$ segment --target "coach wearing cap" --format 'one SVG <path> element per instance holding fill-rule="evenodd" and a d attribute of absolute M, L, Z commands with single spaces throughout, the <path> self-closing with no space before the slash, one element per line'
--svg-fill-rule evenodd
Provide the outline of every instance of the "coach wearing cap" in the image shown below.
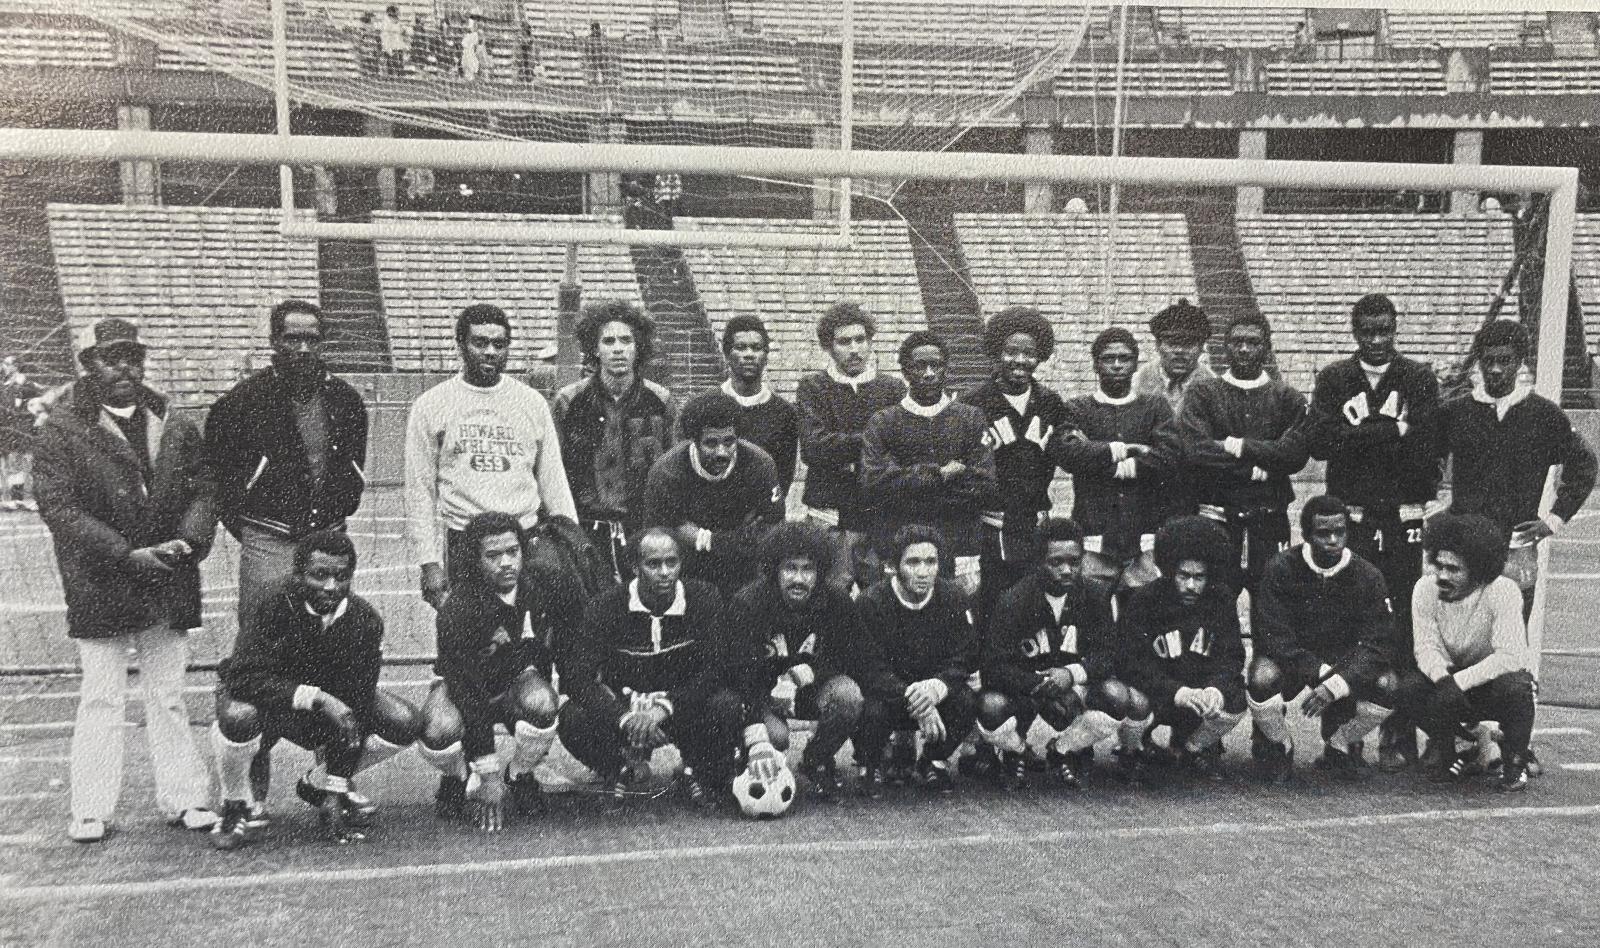
<path fill-rule="evenodd" d="M 146 349 L 131 322 L 110 317 L 94 326 L 94 343 L 79 356 L 87 371 L 58 405 L 38 437 L 35 477 L 41 517 L 51 531 L 66 599 L 68 635 L 78 643 L 83 675 L 71 753 L 71 839 L 90 843 L 104 838 L 120 793 L 126 680 L 130 650 L 137 650 L 158 804 L 173 824 L 197 830 L 209 828 L 217 818 L 206 808 L 210 783 L 191 736 L 182 687 L 188 654 L 185 631 L 200 624 L 199 563 L 209 551 L 216 522 L 202 455 L 201 435 L 192 422 L 169 414 L 165 398 L 143 384 Z"/>

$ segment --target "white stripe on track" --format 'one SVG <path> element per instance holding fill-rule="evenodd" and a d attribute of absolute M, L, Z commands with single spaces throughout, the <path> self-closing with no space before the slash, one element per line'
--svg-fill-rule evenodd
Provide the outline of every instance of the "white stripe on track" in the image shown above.
<path fill-rule="evenodd" d="M 131 882 L 25 886 L 0 889 L 0 903 L 57 904 L 214 891 L 366 882 L 383 880 L 464 877 L 606 865 L 659 863 L 745 857 L 804 857 L 808 855 L 868 852 L 908 852 L 962 848 L 987 848 L 1050 845 L 1075 842 L 1238 836 L 1357 828 L 1506 820 L 1600 818 L 1600 805 L 1579 806 L 1517 807 L 1421 811 L 1285 821 L 1280 823 L 1223 823 L 1056 831 L 1033 834 L 988 834 L 920 839 L 886 838 L 810 842 L 738 844 L 567 855 L 461 863 L 414 864 L 351 869 L 235 874 Z"/>
<path fill-rule="evenodd" d="M 1574 772 L 1600 772 L 1600 762 L 1578 762 L 1574 763 L 1564 763 L 1560 764 L 1560 768 L 1565 771 Z"/>
<path fill-rule="evenodd" d="M 65 791 L 39 791 L 34 792 L 0 795 L 0 804 L 12 802 L 21 802 L 60 798 L 65 799 Z"/>
<path fill-rule="evenodd" d="M 1532 732 L 1533 736 L 1591 735 L 1592 730 L 1582 727 L 1547 727 L 1545 728 L 1534 728 Z"/>
<path fill-rule="evenodd" d="M 40 700 L 77 700 L 80 696 L 80 691 L 61 691 L 57 692 L 38 692 L 16 695 L 0 695 L 0 703 L 15 703 Z M 434 679 L 430 677 L 417 679 L 404 679 L 389 681 L 379 681 L 382 688 L 407 688 L 431 685 Z M 215 690 L 215 685 L 191 685 L 184 688 L 184 694 L 212 694 Z M 131 688 L 126 691 L 127 700 L 139 700 L 142 696 L 142 692 L 135 688 Z"/>
<path fill-rule="evenodd" d="M 66 755 L 58 756 L 0 756 L 0 765 L 10 765 L 40 763 L 66 763 L 70 761 L 70 757 Z"/>

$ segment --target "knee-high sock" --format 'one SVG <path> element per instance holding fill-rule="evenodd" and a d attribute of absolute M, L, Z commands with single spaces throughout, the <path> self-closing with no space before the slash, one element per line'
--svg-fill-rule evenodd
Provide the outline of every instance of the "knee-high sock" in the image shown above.
<path fill-rule="evenodd" d="M 531 772 L 548 753 L 553 745 L 556 735 L 556 728 L 553 724 L 546 728 L 539 728 L 527 721 L 516 721 L 514 728 L 515 745 L 507 769 L 507 777 L 514 778 Z"/>
<path fill-rule="evenodd" d="M 1118 724 L 1118 744 L 1125 749 L 1137 750 L 1142 747 L 1145 736 L 1153 722 L 1153 714 L 1148 714 L 1141 719 L 1125 718 Z"/>
<path fill-rule="evenodd" d="M 1271 741 L 1285 747 L 1292 746 L 1292 738 L 1286 720 L 1285 702 L 1280 694 L 1274 694 L 1263 703 L 1249 697 L 1248 704 L 1253 720 L 1264 736 Z"/>
<path fill-rule="evenodd" d="M 461 742 L 457 741 L 442 749 L 434 750 L 419 742 L 418 746 L 420 756 L 444 775 L 464 780 L 468 778 L 468 768 L 465 760 Z"/>
<path fill-rule="evenodd" d="M 1392 710 L 1368 701 L 1357 701 L 1354 716 L 1330 735 L 1327 743 L 1336 750 L 1348 752 L 1350 745 L 1364 739 L 1366 735 L 1379 726 L 1391 714 Z"/>
<path fill-rule="evenodd" d="M 979 735 L 986 743 L 1000 751 L 1015 753 L 1022 753 L 1027 749 L 1022 737 L 1018 732 L 1017 720 L 1014 716 L 1009 718 L 997 728 L 991 731 L 980 724 L 978 728 Z"/>
<path fill-rule="evenodd" d="M 246 742 L 238 743 L 228 740 L 222 733 L 220 726 L 212 724 L 211 736 L 219 777 L 220 792 L 224 800 L 251 800 L 252 796 L 249 775 L 251 761 L 261 746 L 261 739 L 259 735 Z"/>
<path fill-rule="evenodd" d="M 1223 712 L 1214 718 L 1204 719 L 1185 743 L 1185 748 L 1192 752 L 1207 748 L 1218 742 L 1236 727 L 1245 714 Z"/>
<path fill-rule="evenodd" d="M 1054 749 L 1061 753 L 1075 753 L 1091 748 L 1100 741 L 1116 734 L 1118 730 L 1118 722 L 1105 712 L 1091 709 L 1083 712 L 1058 734 L 1053 744 Z"/>
<path fill-rule="evenodd" d="M 367 737 L 354 771 L 358 773 L 369 769 L 399 754 L 410 745 L 397 745 L 389 742 L 374 734 Z"/>

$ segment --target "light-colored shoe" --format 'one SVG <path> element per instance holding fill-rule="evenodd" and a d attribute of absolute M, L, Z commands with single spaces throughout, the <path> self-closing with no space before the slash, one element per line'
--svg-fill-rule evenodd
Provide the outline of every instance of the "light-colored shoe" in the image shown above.
<path fill-rule="evenodd" d="M 37 501 L 31 498 L 26 498 L 19 502 L 22 509 L 36 512 L 38 509 Z"/>
<path fill-rule="evenodd" d="M 11 499 L 0 500 L 0 510 L 9 511 L 15 511 L 20 509 L 20 501 Z"/>
<path fill-rule="evenodd" d="M 93 843 L 102 841 L 108 833 L 108 824 L 103 820 L 91 818 L 73 820 L 69 825 L 67 832 L 70 839 L 79 843 Z"/>
<path fill-rule="evenodd" d="M 169 826 L 197 832 L 210 830 L 219 822 L 220 818 L 217 813 L 206 807 L 193 807 L 184 810 L 177 816 L 168 821 Z"/>

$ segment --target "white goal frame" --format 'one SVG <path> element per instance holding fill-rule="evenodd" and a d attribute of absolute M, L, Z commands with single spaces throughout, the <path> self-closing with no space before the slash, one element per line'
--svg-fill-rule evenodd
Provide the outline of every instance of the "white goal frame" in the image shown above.
<path fill-rule="evenodd" d="M 417 140 L 181 132 L 0 129 L 0 161 L 162 161 L 289 166 L 426 167 L 451 170 L 650 173 L 665 172 L 845 179 L 1001 180 L 1027 182 L 1159 186 L 1252 187 L 1321 190 L 1511 191 L 1543 193 L 1550 196 L 1534 390 L 1555 402 L 1560 400 L 1578 180 L 1576 168 L 1394 163 L 912 152 L 626 144 L 562 144 L 526 142 Z M 630 231 L 595 226 L 549 225 L 540 230 L 538 242 L 551 244 L 636 243 L 647 232 L 658 246 L 848 247 L 846 233 L 801 235 L 767 232 Z M 409 225 L 401 221 L 368 224 L 296 223 L 284 227 L 284 237 L 389 240 L 440 240 L 443 233 L 468 242 L 520 244 L 532 243 L 527 225 Z M 1541 651 L 1550 543 L 1539 547 L 1539 576 L 1528 634 L 1536 664 Z M 1554 498 L 1554 476 L 1547 479 L 1541 510 L 1548 510 Z"/>

